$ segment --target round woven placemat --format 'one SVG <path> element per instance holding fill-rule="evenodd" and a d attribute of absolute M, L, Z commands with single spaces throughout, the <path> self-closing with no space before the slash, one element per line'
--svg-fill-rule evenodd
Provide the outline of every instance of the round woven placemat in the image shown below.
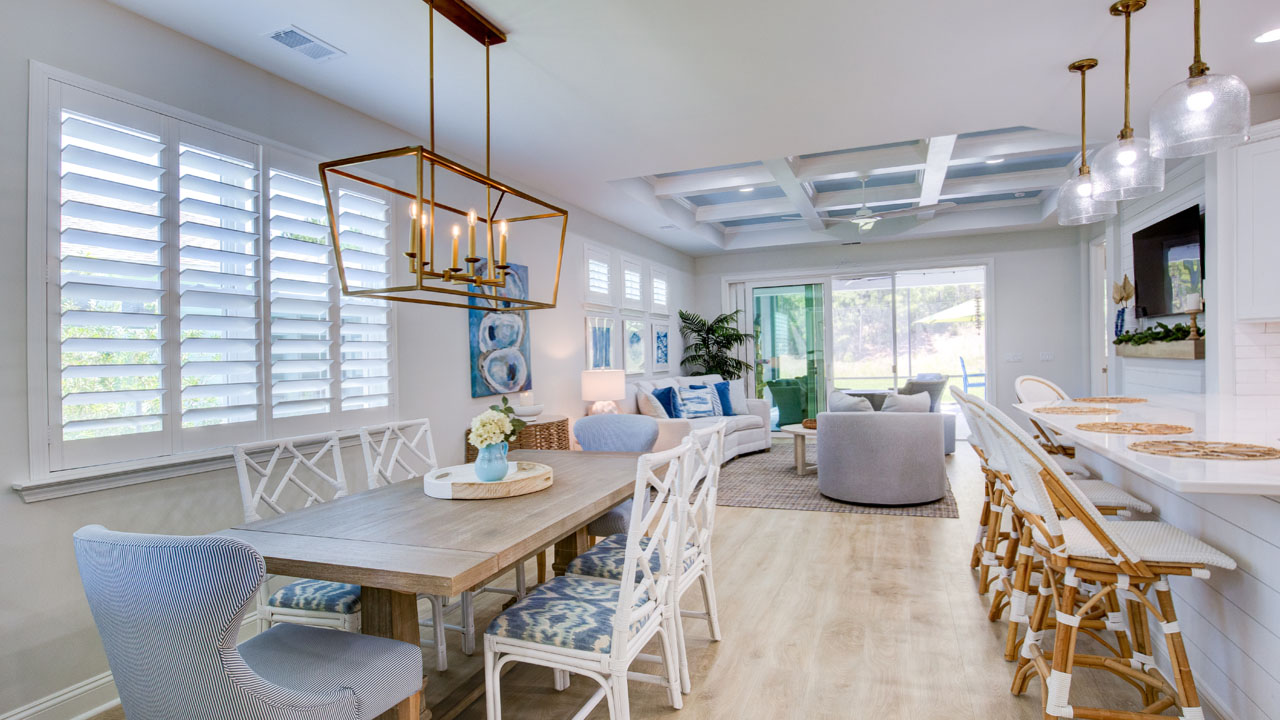
<path fill-rule="evenodd" d="M 1124 404 L 1143 403 L 1148 401 L 1144 398 L 1114 396 L 1101 396 L 1097 397 L 1074 398 L 1074 402 L 1093 403 L 1103 403 Z"/>
<path fill-rule="evenodd" d="M 1077 428 L 1084 431 L 1115 434 L 1146 435 L 1169 435 L 1184 434 L 1192 432 L 1193 428 L 1184 425 L 1157 423 L 1135 422 L 1096 422 L 1078 424 Z"/>
<path fill-rule="evenodd" d="M 1036 409 L 1035 412 L 1046 414 L 1069 415 L 1098 415 L 1115 414 L 1121 411 L 1114 408 L 1095 406 L 1051 406 Z"/>
<path fill-rule="evenodd" d="M 1195 459 L 1246 460 L 1280 460 L 1280 449 L 1262 445 L 1227 442 L 1181 440 L 1150 440 L 1130 443 L 1129 449 L 1139 452 L 1156 455 Z"/>

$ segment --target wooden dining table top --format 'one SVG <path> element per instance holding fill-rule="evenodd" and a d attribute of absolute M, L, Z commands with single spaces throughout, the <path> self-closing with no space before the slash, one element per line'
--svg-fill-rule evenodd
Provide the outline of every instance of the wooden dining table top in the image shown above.
<path fill-rule="evenodd" d="M 357 584 L 401 592 L 453 595 L 473 587 L 574 532 L 633 494 L 638 454 L 523 450 L 510 452 L 510 459 L 540 462 L 553 468 L 553 486 L 525 496 L 480 500 L 449 500 L 427 497 L 420 481 L 407 481 L 370 490 L 286 514 L 233 527 L 218 534 L 238 538 L 252 544 L 265 558 L 268 573 Z"/>

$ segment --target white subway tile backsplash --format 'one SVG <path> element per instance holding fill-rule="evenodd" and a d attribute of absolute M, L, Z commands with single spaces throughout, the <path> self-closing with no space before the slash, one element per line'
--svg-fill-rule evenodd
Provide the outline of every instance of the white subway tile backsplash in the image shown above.
<path fill-rule="evenodd" d="M 1280 350 L 1280 323 L 1273 322 L 1267 323 L 1236 323 L 1234 337 L 1236 394 L 1241 395 L 1280 395 Z"/>

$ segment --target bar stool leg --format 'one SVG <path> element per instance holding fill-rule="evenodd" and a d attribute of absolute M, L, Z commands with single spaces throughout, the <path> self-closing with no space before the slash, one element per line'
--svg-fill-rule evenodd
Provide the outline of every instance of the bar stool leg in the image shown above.
<path fill-rule="evenodd" d="M 1162 629 L 1164 633 L 1178 695 L 1177 702 L 1184 718 L 1192 718 L 1203 717 L 1202 711 L 1182 636 L 1179 627 L 1172 597 L 1166 576 L 1161 578 L 1154 585 L 1158 602 L 1163 618 Z"/>
<path fill-rule="evenodd" d="M 1077 588 L 1073 577 L 1065 580 L 1059 609 L 1056 615 L 1056 632 L 1051 676 L 1047 680 L 1047 691 L 1044 701 L 1044 713 L 1049 716 L 1070 718 L 1074 715 L 1070 702 L 1070 691 L 1079 619 L 1071 610 L 1076 604 Z"/>

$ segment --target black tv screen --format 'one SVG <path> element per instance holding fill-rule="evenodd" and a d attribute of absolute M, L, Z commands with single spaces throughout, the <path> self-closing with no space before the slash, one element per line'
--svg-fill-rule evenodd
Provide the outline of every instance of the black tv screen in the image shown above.
<path fill-rule="evenodd" d="M 1204 218 L 1198 205 L 1171 216 L 1133 234 L 1135 305 L 1135 317 L 1163 316 L 1184 313 L 1188 308 L 1187 297 L 1193 294 L 1202 296 L 1202 286 L 1204 275 Z"/>

